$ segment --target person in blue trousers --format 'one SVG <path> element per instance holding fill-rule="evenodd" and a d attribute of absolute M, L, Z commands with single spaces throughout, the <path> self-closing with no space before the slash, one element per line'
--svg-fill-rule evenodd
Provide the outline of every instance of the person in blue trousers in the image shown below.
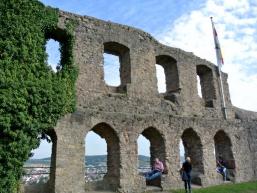
<path fill-rule="evenodd" d="M 164 169 L 164 166 L 162 162 L 157 158 L 156 158 L 154 163 L 153 168 L 150 172 L 146 173 L 145 176 L 146 180 L 149 181 L 157 178 L 161 176 Z"/>
<path fill-rule="evenodd" d="M 217 161 L 217 166 L 216 171 L 222 175 L 223 176 L 223 180 L 226 181 L 227 179 L 227 170 L 225 166 L 226 165 L 225 162 L 221 156 L 220 155 Z"/>

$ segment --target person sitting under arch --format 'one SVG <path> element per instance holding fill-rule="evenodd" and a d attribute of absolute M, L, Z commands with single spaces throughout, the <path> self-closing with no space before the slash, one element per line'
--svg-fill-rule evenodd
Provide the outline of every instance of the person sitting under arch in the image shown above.
<path fill-rule="evenodd" d="M 226 181 L 227 175 L 226 176 L 227 170 L 228 169 L 224 166 L 226 165 L 224 160 L 223 160 L 221 156 L 219 156 L 217 162 L 217 166 L 216 171 L 222 175 L 224 180 L 225 181 Z"/>
<path fill-rule="evenodd" d="M 157 158 L 155 158 L 154 164 L 151 171 L 146 173 L 145 176 L 146 180 L 148 181 L 153 180 L 161 176 L 164 170 L 164 166 L 162 162 Z"/>

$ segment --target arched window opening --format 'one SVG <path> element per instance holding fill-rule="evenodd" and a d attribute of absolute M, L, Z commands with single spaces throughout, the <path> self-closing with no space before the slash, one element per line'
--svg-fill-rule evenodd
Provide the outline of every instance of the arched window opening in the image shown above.
<path fill-rule="evenodd" d="M 107 42 L 105 43 L 104 44 L 104 50 L 103 54 L 104 62 L 104 79 L 107 85 L 111 87 L 115 87 L 117 89 L 113 89 L 113 91 L 118 92 L 126 92 L 126 85 L 130 83 L 131 83 L 131 74 L 130 57 L 130 53 L 128 48 L 127 47 L 116 42 Z"/>
<path fill-rule="evenodd" d="M 156 68 L 157 84 L 158 88 L 158 92 L 161 93 L 166 93 L 166 84 L 164 68 L 160 65 L 156 64 L 155 66 Z"/>
<path fill-rule="evenodd" d="M 190 128 L 191 129 L 187 129 L 183 132 L 182 137 L 181 137 L 184 148 L 185 154 L 184 152 L 184 157 L 189 157 L 191 158 L 192 166 L 192 183 L 200 185 L 202 185 L 202 181 L 201 176 L 204 172 L 203 161 L 203 149 L 202 144 L 200 138 L 194 130 Z"/>
<path fill-rule="evenodd" d="M 22 179 L 22 181 L 24 184 L 25 192 L 30 192 L 34 188 L 38 186 L 45 190 L 51 193 L 54 192 L 55 181 L 56 159 L 56 150 L 57 138 L 55 133 L 53 130 L 49 130 L 47 135 L 45 134 L 41 136 L 40 134 L 39 138 L 41 138 L 39 147 L 36 149 L 32 150 L 30 157 L 25 163 L 24 166 L 24 175 Z"/>
<path fill-rule="evenodd" d="M 144 136 L 140 134 L 137 140 L 138 148 L 138 167 L 139 173 L 144 173 L 150 170 L 151 169 L 150 164 L 150 141 L 144 137 Z"/>
<path fill-rule="evenodd" d="M 208 67 L 204 65 L 197 65 L 196 69 L 197 73 L 198 78 L 199 76 L 201 92 L 201 97 L 204 101 L 205 107 L 214 107 L 214 101 L 216 98 L 214 83 L 213 78 L 212 70 Z M 199 94 L 199 91 L 198 92 Z"/>
<path fill-rule="evenodd" d="M 110 54 L 104 53 L 104 79 L 107 85 L 110 86 L 114 86 L 116 87 L 120 85 L 121 84 L 120 77 L 120 65 L 119 56 L 114 55 Z"/>
<path fill-rule="evenodd" d="M 165 55 L 158 55 L 160 56 L 156 56 L 156 64 L 157 64 L 163 67 L 165 76 L 166 86 L 166 93 L 173 93 L 178 91 L 179 87 L 179 82 L 177 66 L 177 61 L 173 58 L 169 56 Z M 158 77 L 158 74 L 157 75 Z"/>
<path fill-rule="evenodd" d="M 219 130 L 214 137 L 215 150 L 215 154 L 216 160 L 221 159 L 223 160 L 227 169 L 227 180 L 233 180 L 235 176 L 235 162 L 232 150 L 232 146 L 231 141 L 227 134 L 222 130 Z"/>
<path fill-rule="evenodd" d="M 87 185 L 95 190 L 108 190 L 115 191 L 119 188 L 120 170 L 120 152 L 119 141 L 118 137 L 116 133 L 108 124 L 104 123 L 100 123 L 93 127 L 87 135 L 85 139 L 86 149 L 85 149 L 87 157 L 86 160 L 86 168 L 85 173 L 87 174 L 86 178 L 86 185 Z M 92 171 L 98 175 L 91 179 L 87 177 L 90 176 L 90 171 L 92 174 Z M 94 152 L 98 154 L 103 154 L 103 155 L 92 157 L 92 154 L 96 155 Z M 89 160 L 89 158 L 96 158 L 98 159 Z M 103 139 L 99 139 L 99 135 L 101 138 Z M 88 155 L 87 153 L 88 150 Z"/>
<path fill-rule="evenodd" d="M 107 173 L 107 147 L 106 140 L 102 138 L 97 134 L 93 131 L 89 131 L 85 138 L 85 153 L 86 151 L 85 160 L 85 181 L 88 182 L 95 181 L 99 181 L 103 180 L 104 175 Z"/>
<path fill-rule="evenodd" d="M 58 72 L 62 70 L 64 66 L 73 65 L 72 60 L 73 56 L 71 51 L 73 46 L 72 42 L 72 36 L 65 30 L 58 28 L 56 28 L 56 29 L 48 31 L 45 32 L 45 50 L 48 57 L 46 62 L 48 65 L 53 71 L 54 72 Z"/>
<path fill-rule="evenodd" d="M 200 80 L 200 78 L 197 74 L 197 92 L 199 97 L 202 98 L 202 90 Z"/>
<path fill-rule="evenodd" d="M 61 69 L 60 61 L 61 59 L 60 46 L 60 42 L 56 41 L 53 39 L 49 39 L 46 44 L 46 52 L 48 57 L 47 58 L 47 63 L 50 68 L 55 72 L 56 72 Z"/>
<path fill-rule="evenodd" d="M 166 165 L 165 160 L 166 162 L 165 155 L 166 156 L 164 140 L 162 136 L 158 130 L 152 127 L 150 127 L 146 129 L 140 134 L 144 137 L 150 142 L 150 153 L 149 151 L 150 157 L 150 166 L 152 169 L 154 162 L 155 158 L 157 158 L 161 161 L 163 162 L 165 168 L 165 172 L 167 172 L 165 165 Z M 147 185 L 151 185 L 158 186 L 162 185 L 159 183 L 161 183 L 160 179 L 155 180 L 157 181 L 147 181 Z"/>

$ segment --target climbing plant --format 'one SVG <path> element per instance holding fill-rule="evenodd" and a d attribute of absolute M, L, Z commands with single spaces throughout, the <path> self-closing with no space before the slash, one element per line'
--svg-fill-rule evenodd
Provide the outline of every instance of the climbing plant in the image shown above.
<path fill-rule="evenodd" d="M 0 3 L 0 193 L 15 193 L 22 174 L 22 168 L 24 163 L 29 157 L 30 152 L 39 145 L 41 135 L 47 133 L 48 129 L 53 128 L 60 117 L 67 113 L 74 111 L 75 105 L 75 83 L 77 75 L 77 71 L 73 61 L 72 50 L 74 39 L 73 34 L 74 22 L 68 23 L 67 28 L 61 30 L 57 28 L 58 18 L 58 10 L 45 6 L 36 0 L 1 0 Z M 56 74 L 47 64 L 47 55 L 45 51 L 46 42 L 49 37 L 58 40 L 61 45 L 61 55 L 60 67 Z"/>

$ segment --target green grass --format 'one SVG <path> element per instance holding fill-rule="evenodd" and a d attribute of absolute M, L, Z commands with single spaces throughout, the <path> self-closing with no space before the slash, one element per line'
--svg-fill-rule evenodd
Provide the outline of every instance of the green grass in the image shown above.
<path fill-rule="evenodd" d="M 192 189 L 192 192 L 195 193 L 257 193 L 257 181 L 253 182 L 251 182 L 236 184 L 227 184 L 215 186 L 210 187 L 206 188 Z M 172 190 L 169 192 L 174 193 L 183 193 L 186 191 L 182 190 Z"/>

